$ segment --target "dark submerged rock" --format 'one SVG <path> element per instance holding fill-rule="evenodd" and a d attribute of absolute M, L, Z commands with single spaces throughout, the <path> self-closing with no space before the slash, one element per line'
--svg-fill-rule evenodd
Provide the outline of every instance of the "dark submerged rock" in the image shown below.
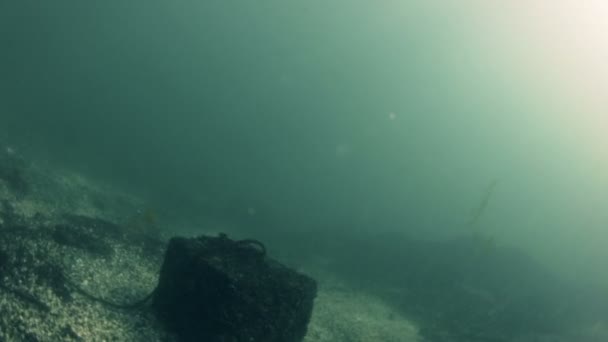
<path fill-rule="evenodd" d="M 264 246 L 254 240 L 233 241 L 223 234 L 218 237 L 174 238 L 169 242 L 152 305 L 154 310 L 167 327 L 178 335 L 181 341 L 243 341 L 294 342 L 302 340 L 306 332 L 316 294 L 316 281 L 296 272 L 266 257 Z"/>

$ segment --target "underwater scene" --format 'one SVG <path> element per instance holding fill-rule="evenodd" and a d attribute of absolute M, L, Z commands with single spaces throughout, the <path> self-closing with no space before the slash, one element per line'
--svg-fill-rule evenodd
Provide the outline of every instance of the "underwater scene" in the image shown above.
<path fill-rule="evenodd" d="M 601 0 L 533 0 L 498 2 L 471 0 L 145 1 L 6 0 L 0 2 L 0 342 L 94 341 L 230 342 L 608 342 L 608 142 L 608 3 Z"/>

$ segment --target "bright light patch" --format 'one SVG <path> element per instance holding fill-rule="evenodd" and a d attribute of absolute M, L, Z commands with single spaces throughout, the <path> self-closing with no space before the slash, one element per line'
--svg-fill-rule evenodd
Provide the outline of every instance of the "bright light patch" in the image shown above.
<path fill-rule="evenodd" d="M 479 12 L 478 32 L 482 32 L 484 49 L 492 52 L 496 59 L 508 60 L 510 64 L 506 73 L 515 73 L 521 87 L 532 89 L 539 86 L 545 89 L 545 101 L 550 111 L 556 113 L 552 116 L 545 116 L 543 126 L 553 126 L 570 137 L 561 136 L 556 139 L 570 139 L 576 142 L 578 153 L 591 153 L 598 157 L 608 148 L 608 0 L 517 0 L 505 2 L 483 2 L 476 5 Z"/>

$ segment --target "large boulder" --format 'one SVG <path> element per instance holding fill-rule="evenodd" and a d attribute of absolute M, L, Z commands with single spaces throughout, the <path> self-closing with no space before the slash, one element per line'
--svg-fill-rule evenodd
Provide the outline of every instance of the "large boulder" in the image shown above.
<path fill-rule="evenodd" d="M 302 340 L 306 332 L 316 294 L 316 281 L 295 271 L 267 257 L 263 245 L 255 240 L 234 241 L 221 233 L 219 237 L 172 238 L 169 243 L 161 270 L 158 285 L 153 297 L 152 307 L 167 327 L 177 335 L 180 341 L 199 341 L 220 342 L 235 341 L 296 342 Z"/>

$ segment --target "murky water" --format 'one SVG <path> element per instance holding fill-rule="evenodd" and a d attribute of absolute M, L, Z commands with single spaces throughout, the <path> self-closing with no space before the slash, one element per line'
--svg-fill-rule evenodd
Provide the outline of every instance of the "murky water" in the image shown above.
<path fill-rule="evenodd" d="M 312 272 L 331 277 L 390 304 L 389 330 L 402 314 L 418 324 L 422 336 L 432 341 L 528 340 L 577 336 L 600 340 L 607 330 L 603 306 L 608 280 L 603 269 L 608 239 L 608 172 L 605 89 L 608 81 L 606 30 L 608 7 L 595 0 L 585 6 L 570 0 L 500 5 L 474 1 L 245 1 L 107 1 L 95 4 L 62 0 L 49 2 L 5 1 L 0 4 L 0 143 L 28 158 L 45 161 L 118 186 L 145 199 L 168 223 L 174 234 L 226 231 L 264 240 L 279 257 Z"/>

